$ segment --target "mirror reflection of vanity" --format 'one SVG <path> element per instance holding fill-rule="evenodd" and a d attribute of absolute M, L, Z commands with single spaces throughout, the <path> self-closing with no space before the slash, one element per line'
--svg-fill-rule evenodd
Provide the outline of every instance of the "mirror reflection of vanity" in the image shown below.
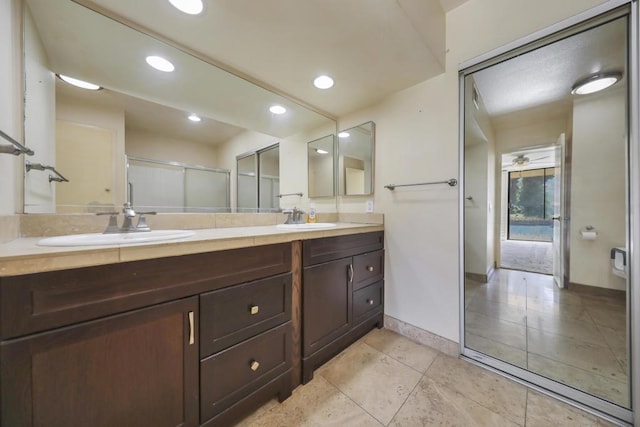
<path fill-rule="evenodd" d="M 259 196 L 261 212 L 280 209 L 274 193 L 298 191 L 307 174 L 299 166 L 304 160 L 306 142 L 335 131 L 335 121 L 212 65 L 188 52 L 181 50 L 70 0 L 27 0 L 24 13 L 25 55 L 25 143 L 37 153 L 28 159 L 33 163 L 54 166 L 70 182 L 49 182 L 48 173 L 33 169 L 25 174 L 25 213 L 82 213 L 116 209 L 129 199 L 149 210 L 164 212 L 235 212 L 241 205 L 236 157 L 242 153 L 261 151 L 276 144 L 286 148 L 265 154 L 264 160 L 269 161 L 259 179 L 270 184 L 272 189 Z M 145 62 L 145 55 L 160 55 L 171 60 L 175 67 L 174 73 L 151 69 Z M 70 76 L 100 85 L 102 90 L 91 91 L 71 86 L 57 78 L 57 74 Z M 272 105 L 284 106 L 287 112 L 280 115 L 268 111 Z M 152 199 L 155 193 L 173 198 Z M 195 113 L 201 121 L 187 119 Z M 259 206 L 249 206 L 248 211 L 257 211 Z"/>
<path fill-rule="evenodd" d="M 339 194 L 347 196 L 362 195 L 369 195 L 373 194 L 373 173 L 374 157 L 375 135 L 375 124 L 372 122 L 369 122 L 338 132 L 338 180 Z"/>

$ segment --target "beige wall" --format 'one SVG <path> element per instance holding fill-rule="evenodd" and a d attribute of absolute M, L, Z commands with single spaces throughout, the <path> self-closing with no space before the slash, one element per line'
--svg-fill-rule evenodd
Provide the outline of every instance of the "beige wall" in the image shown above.
<path fill-rule="evenodd" d="M 55 145 L 55 75 L 50 69 L 47 56 L 31 16 L 27 9 L 24 34 L 25 52 L 24 61 L 26 81 L 25 122 L 24 138 L 29 147 L 36 153 L 27 159 L 33 163 L 56 166 Z M 44 171 L 33 170 L 25 174 L 24 185 L 24 195 L 25 211 L 32 213 L 55 213 L 55 198 L 57 183 L 48 181 L 49 171 Z"/>
<path fill-rule="evenodd" d="M 384 184 L 441 180 L 458 177 L 458 64 L 599 4 L 601 0 L 573 0 L 567 1 L 543 0 L 532 2 L 505 0 L 470 0 L 447 14 L 447 57 L 445 73 L 389 97 L 379 104 L 341 118 L 339 128 L 347 128 L 369 120 L 376 122 L 375 209 L 385 214 L 386 243 L 386 314 L 455 341 L 459 340 L 458 219 L 458 189 L 445 186 L 434 186 L 391 192 L 383 188 Z M 365 198 L 343 198 L 339 199 L 339 212 L 363 212 Z"/>
<path fill-rule="evenodd" d="M 147 159 L 167 161 L 172 161 L 213 168 L 220 168 L 218 161 L 216 146 L 191 141 L 174 139 L 159 134 L 143 131 L 127 129 L 126 136 L 125 151 L 127 155 Z"/>
<path fill-rule="evenodd" d="M 625 246 L 626 219 L 625 158 L 626 129 L 625 118 L 625 91 L 621 88 L 615 91 L 591 96 L 575 101 L 573 115 L 573 124 L 570 246 L 570 282 L 594 286 L 624 290 L 626 285 L 625 280 L 612 274 L 610 262 L 610 251 L 612 247 Z M 590 224 L 598 231 L 597 240 L 585 240 L 580 237 L 580 229 Z"/>
<path fill-rule="evenodd" d="M 0 93 L 4 94 L 0 98 L 0 129 L 18 141 L 22 141 L 22 86 L 21 49 L 20 0 L 8 0 L 0 2 Z M 22 174 L 23 156 L 0 154 L 0 215 L 10 215 L 22 211 Z M 6 142 L 0 138 L 0 143 L 4 144 Z"/>

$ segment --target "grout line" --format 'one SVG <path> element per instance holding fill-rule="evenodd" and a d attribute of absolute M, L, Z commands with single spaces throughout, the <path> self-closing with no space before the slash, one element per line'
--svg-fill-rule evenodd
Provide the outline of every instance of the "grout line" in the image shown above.
<path fill-rule="evenodd" d="M 386 424 L 387 427 L 391 425 L 396 418 L 399 413 L 406 404 L 409 399 L 413 394 L 423 379 L 425 378 L 426 374 L 423 373 L 418 381 L 411 391 L 409 393 L 402 404 L 400 406 L 391 419 L 388 424 Z"/>

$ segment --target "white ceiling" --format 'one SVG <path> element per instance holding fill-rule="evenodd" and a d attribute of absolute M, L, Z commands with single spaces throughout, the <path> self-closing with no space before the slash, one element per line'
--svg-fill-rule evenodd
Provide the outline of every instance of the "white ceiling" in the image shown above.
<path fill-rule="evenodd" d="M 574 83 L 594 73 L 602 71 L 624 71 L 626 62 L 625 48 L 626 42 L 626 20 L 623 18 L 564 39 L 474 73 L 473 78 L 489 115 L 494 125 L 505 126 L 515 117 L 522 118 L 522 111 L 531 111 L 541 117 L 545 113 L 566 114 L 571 107 L 575 95 L 570 94 Z"/>
<path fill-rule="evenodd" d="M 206 0 L 204 13 L 197 16 L 186 15 L 173 8 L 167 0 L 78 0 L 78 2 L 104 8 L 110 14 L 119 16 L 158 33 L 254 80 L 336 117 L 372 104 L 390 94 L 423 81 L 444 71 L 445 38 L 445 12 L 462 4 L 463 0 Z M 335 78 L 335 87 L 324 92 L 312 86 L 314 77 L 324 73 Z"/>

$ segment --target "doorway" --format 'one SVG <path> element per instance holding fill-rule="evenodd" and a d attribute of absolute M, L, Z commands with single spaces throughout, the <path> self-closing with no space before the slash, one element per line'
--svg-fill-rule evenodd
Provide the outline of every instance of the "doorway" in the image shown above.
<path fill-rule="evenodd" d="M 555 145 L 550 147 L 540 148 L 527 148 L 501 155 L 501 167 L 503 176 L 501 190 L 502 208 L 505 212 L 500 217 L 501 237 L 499 247 L 500 268 L 552 275 L 553 271 L 554 216 L 560 203 L 561 192 L 559 188 L 561 178 L 557 173 L 559 169 L 556 160 L 559 146 Z M 562 251 L 558 251 L 559 257 Z"/>

